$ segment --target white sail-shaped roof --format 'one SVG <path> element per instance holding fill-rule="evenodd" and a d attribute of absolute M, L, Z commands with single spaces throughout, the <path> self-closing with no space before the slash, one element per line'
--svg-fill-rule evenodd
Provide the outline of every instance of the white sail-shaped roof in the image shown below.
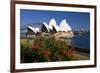
<path fill-rule="evenodd" d="M 71 31 L 71 27 L 69 25 L 66 21 L 65 19 L 63 20 L 62 20 L 59 26 L 59 31 L 65 31 L 66 32 Z"/>
<path fill-rule="evenodd" d="M 72 30 L 70 26 L 68 26 L 68 31 L 72 31 Z"/>
<path fill-rule="evenodd" d="M 39 28 L 36 28 L 29 26 L 26 27 L 28 28 L 35 33 L 40 32 Z"/>
<path fill-rule="evenodd" d="M 46 28 L 48 31 L 49 33 L 49 25 L 47 23 L 43 22 L 43 24 Z"/>
<path fill-rule="evenodd" d="M 36 33 L 36 29 L 34 27 L 28 26 L 26 27 L 28 28 L 34 32 L 35 33 Z"/>
<path fill-rule="evenodd" d="M 52 30 L 53 30 L 53 26 L 55 28 L 58 33 L 59 29 L 59 28 L 54 18 L 52 18 L 49 23 L 49 29 Z"/>
<path fill-rule="evenodd" d="M 67 19 L 62 20 L 59 26 L 57 24 L 54 18 L 52 18 L 49 23 L 50 24 L 48 24 L 44 22 L 42 23 L 49 33 L 51 31 L 57 31 L 55 32 L 63 31 L 61 32 L 65 31 L 64 32 L 72 31 L 71 27 L 69 25 L 66 20 Z M 34 32 L 35 33 L 40 32 L 40 28 L 38 27 L 27 26 L 27 28 L 28 28 Z"/>
<path fill-rule="evenodd" d="M 36 32 L 40 32 L 39 28 L 35 28 Z"/>

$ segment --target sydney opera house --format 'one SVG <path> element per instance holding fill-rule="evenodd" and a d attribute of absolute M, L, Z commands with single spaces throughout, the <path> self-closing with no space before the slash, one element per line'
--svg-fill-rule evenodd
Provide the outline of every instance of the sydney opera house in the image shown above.
<path fill-rule="evenodd" d="M 58 26 L 58 24 L 57 24 L 55 19 L 53 18 L 52 18 L 49 23 L 48 25 L 46 22 L 41 23 L 41 26 L 37 27 L 31 26 L 27 26 L 27 31 L 28 29 L 27 33 L 27 37 L 32 37 L 36 36 L 36 35 L 41 33 L 43 36 L 44 32 L 46 34 L 50 33 L 54 33 L 52 34 L 56 37 L 64 37 L 71 38 L 73 35 L 72 29 L 68 23 L 67 23 L 66 19 L 63 19 Z"/>

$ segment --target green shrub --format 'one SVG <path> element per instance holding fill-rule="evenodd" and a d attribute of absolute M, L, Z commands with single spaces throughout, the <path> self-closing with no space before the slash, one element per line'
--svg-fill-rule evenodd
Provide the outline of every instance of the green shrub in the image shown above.
<path fill-rule="evenodd" d="M 38 37 L 32 40 L 34 41 L 30 43 L 30 41 L 27 41 L 26 45 L 24 41 L 24 45 L 22 42 L 21 45 L 21 56 L 22 62 L 30 62 L 28 63 L 33 62 L 45 62 L 60 61 L 68 61 L 72 59 L 72 56 L 69 55 L 63 54 L 64 51 L 70 51 L 71 55 L 74 53 L 72 51 L 71 53 L 69 46 L 68 46 L 66 41 L 63 41 L 59 39 L 60 40 L 56 40 L 56 38 L 51 36 L 47 37 Z M 30 46 L 31 43 L 31 48 Z M 67 53 L 69 52 L 65 52 Z"/>

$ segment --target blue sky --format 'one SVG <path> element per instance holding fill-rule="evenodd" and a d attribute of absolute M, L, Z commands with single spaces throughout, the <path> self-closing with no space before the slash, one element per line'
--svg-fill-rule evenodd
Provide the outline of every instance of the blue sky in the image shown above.
<path fill-rule="evenodd" d="M 39 23 L 46 22 L 48 24 L 52 17 L 53 18 L 56 20 L 56 21 L 58 25 L 59 25 L 62 20 L 65 19 L 66 19 L 69 24 L 72 28 L 73 30 L 77 29 L 81 30 L 79 29 L 85 30 L 89 30 L 90 28 L 90 13 L 84 12 L 74 12 L 60 11 L 54 11 L 40 10 L 33 10 L 21 9 L 20 14 L 21 14 L 20 17 L 21 21 L 20 19 L 21 26 L 24 26 L 28 24 L 35 23 Z"/>

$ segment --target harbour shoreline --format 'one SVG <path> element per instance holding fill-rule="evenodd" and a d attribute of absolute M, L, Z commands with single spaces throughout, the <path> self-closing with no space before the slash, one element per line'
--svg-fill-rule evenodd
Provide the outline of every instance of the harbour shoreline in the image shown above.
<path fill-rule="evenodd" d="M 81 48 L 69 46 L 69 47 L 74 49 L 75 50 L 74 59 L 72 60 L 89 60 L 90 58 L 90 50 L 88 49 Z"/>

